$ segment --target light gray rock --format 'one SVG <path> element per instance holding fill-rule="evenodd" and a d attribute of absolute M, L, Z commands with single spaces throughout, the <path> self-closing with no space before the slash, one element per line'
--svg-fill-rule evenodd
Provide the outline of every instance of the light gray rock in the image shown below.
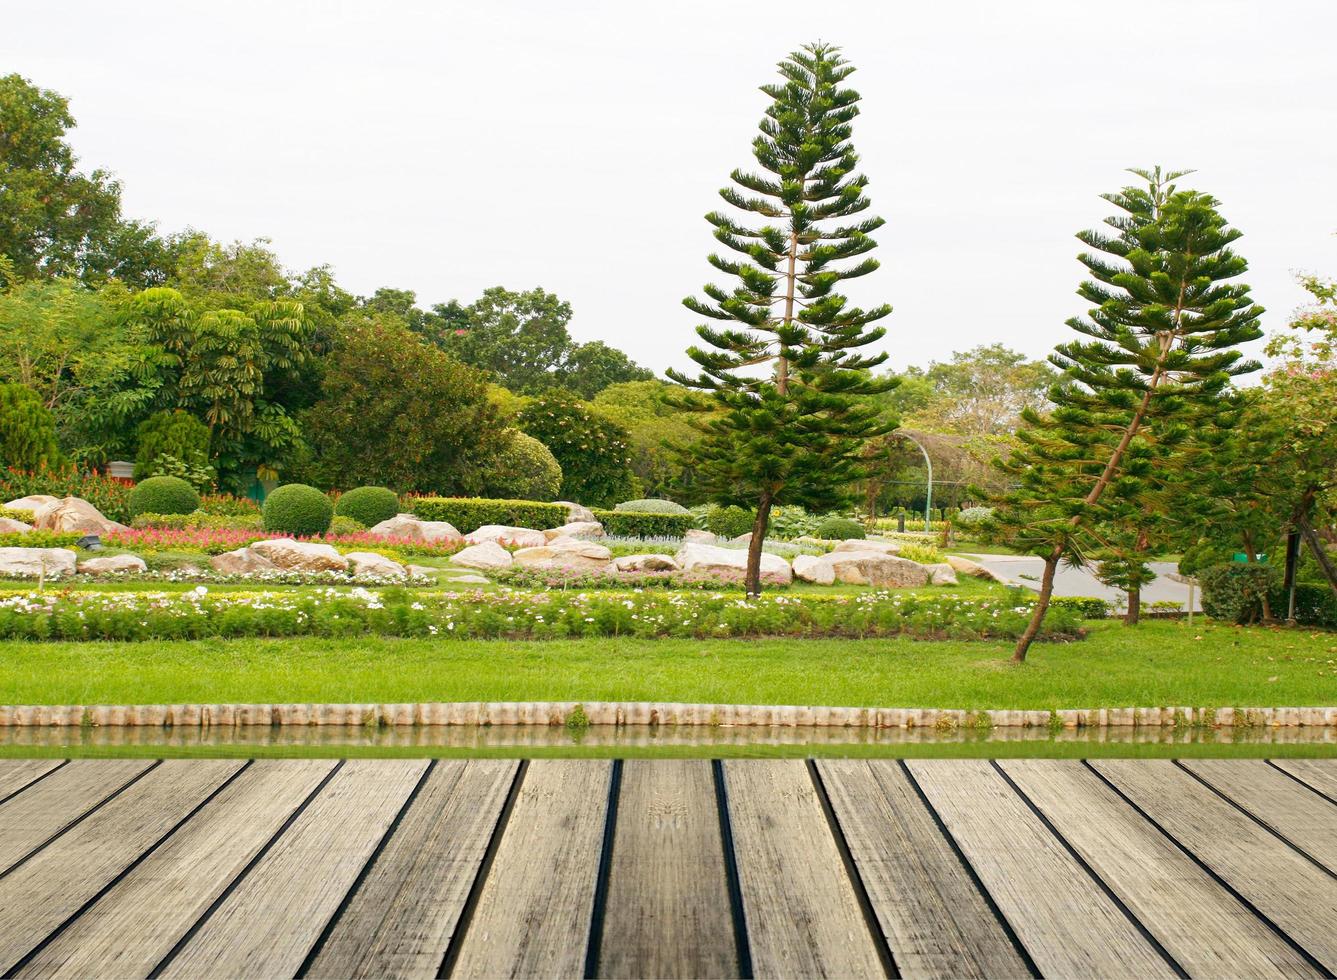
<path fill-rule="evenodd" d="M 472 545 L 488 542 L 495 542 L 521 548 L 540 547 L 547 543 L 547 538 L 543 531 L 533 529 L 500 525 L 485 525 L 465 535 L 465 540 Z"/>
<path fill-rule="evenodd" d="M 61 548 L 31 548 L 5 547 L 0 549 L 0 576 L 55 579 L 74 575 L 76 571 L 77 555 L 73 550 Z"/>
<path fill-rule="evenodd" d="M 611 551 L 606 547 L 590 542 L 567 538 L 558 538 L 543 546 L 522 548 L 513 553 L 514 563 L 534 568 L 570 570 L 600 570 L 606 568 L 612 559 Z"/>
<path fill-rule="evenodd" d="M 675 560 L 683 571 L 701 574 L 713 574 L 726 573 L 732 575 L 746 572 L 747 551 L 739 549 L 731 549 L 696 543 L 685 543 L 675 556 Z M 793 579 L 792 569 L 784 557 L 762 552 L 760 567 L 762 581 L 788 585 Z"/>
<path fill-rule="evenodd" d="M 490 571 L 508 568 L 514 563 L 511 554 L 494 541 L 486 541 L 465 548 L 451 557 L 452 565 Z"/>
<path fill-rule="evenodd" d="M 247 575 L 259 572 L 273 571 L 277 568 L 269 559 L 248 547 L 213 556 L 209 561 L 209 565 L 214 571 L 227 575 Z"/>
<path fill-rule="evenodd" d="M 674 571 L 679 569 L 678 563 L 671 556 L 660 554 L 634 554 L 619 557 L 613 560 L 614 567 L 620 572 Z"/>
<path fill-rule="evenodd" d="M 828 554 L 821 559 L 832 567 L 836 579 L 847 584 L 865 584 L 880 587 L 920 587 L 928 584 L 929 576 L 925 567 L 912 561 L 878 551 L 847 551 Z"/>
<path fill-rule="evenodd" d="M 274 566 L 286 570 L 305 572 L 346 571 L 349 565 L 348 560 L 330 545 L 310 542 L 301 542 L 291 539 L 265 539 L 252 544 L 249 549 L 270 561 Z"/>
<path fill-rule="evenodd" d="M 746 546 L 750 546 L 752 539 L 752 532 L 748 532 L 730 539 L 730 544 Z"/>
<path fill-rule="evenodd" d="M 450 522 L 421 520 L 411 514 L 402 513 L 379 523 L 369 529 L 369 533 L 384 536 L 401 537 L 425 542 L 450 541 L 463 537 Z"/>
<path fill-rule="evenodd" d="M 590 509 L 580 504 L 568 501 L 554 501 L 554 503 L 567 507 L 568 511 L 568 521 L 573 522 L 591 522 L 595 521 L 595 516 Z"/>
<path fill-rule="evenodd" d="M 147 565 L 142 558 L 131 554 L 117 554 L 90 558 L 78 564 L 78 570 L 81 574 L 102 575 L 112 574 L 116 575 L 140 573 L 147 571 Z"/>
<path fill-rule="evenodd" d="M 90 503 L 80 498 L 70 496 L 47 504 L 35 513 L 33 525 L 35 529 L 103 535 L 120 530 L 128 530 L 127 526 L 107 518 Z"/>
<path fill-rule="evenodd" d="M 952 555 L 946 555 L 946 562 L 954 570 L 959 573 L 996 582 L 1005 583 L 1006 579 L 979 563 L 963 557 Z"/>
<path fill-rule="evenodd" d="M 9 518 L 0 518 L 0 533 L 22 533 L 32 530 L 31 525 L 15 519 Z"/>
<path fill-rule="evenodd" d="M 417 577 L 424 577 L 433 578 L 440 574 L 443 570 L 434 567 L 412 564 L 406 565 L 406 570 L 410 576 Z"/>
<path fill-rule="evenodd" d="M 959 585 L 955 570 L 948 562 L 929 564 L 924 566 L 929 576 L 929 585 Z"/>
<path fill-rule="evenodd" d="M 718 540 L 716 535 L 712 532 L 708 530 L 692 528 L 686 531 L 683 538 L 684 543 L 696 543 L 710 545 L 715 545 Z"/>
<path fill-rule="evenodd" d="M 873 539 L 848 539 L 842 541 L 832 549 L 832 553 L 849 552 L 875 552 L 892 555 L 898 554 L 901 548 L 901 543 L 894 541 L 884 541 Z"/>
<path fill-rule="evenodd" d="M 409 573 L 404 566 L 380 554 L 371 552 L 350 552 L 343 556 L 347 561 L 354 575 L 368 575 L 389 578 L 401 579 L 406 578 Z"/>
<path fill-rule="evenodd" d="M 31 511 L 35 513 L 50 504 L 58 502 L 59 498 L 51 495 L 36 494 L 15 499 L 4 504 L 5 508 Z"/>
<path fill-rule="evenodd" d="M 474 574 L 460 576 L 450 579 L 448 584 L 452 585 L 485 585 L 490 584 L 490 580 L 483 576 Z"/>
<path fill-rule="evenodd" d="M 575 521 L 555 528 L 544 530 L 544 536 L 550 541 L 558 538 L 587 539 L 597 539 L 605 536 L 605 529 L 598 521 Z"/>
<path fill-rule="evenodd" d="M 821 585 L 832 585 L 835 580 L 835 574 L 833 566 L 822 558 L 809 555 L 798 555 L 793 560 L 792 567 L 794 576 L 803 581 Z"/>

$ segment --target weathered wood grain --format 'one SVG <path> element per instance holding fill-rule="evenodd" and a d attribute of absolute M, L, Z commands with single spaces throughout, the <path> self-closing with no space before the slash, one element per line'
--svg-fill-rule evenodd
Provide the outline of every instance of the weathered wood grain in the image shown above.
<path fill-rule="evenodd" d="M 632 761 L 624 763 L 598 971 L 600 977 L 737 977 L 739 969 L 711 763 L 705 760 Z"/>
<path fill-rule="evenodd" d="M 1303 782 L 1317 792 L 1322 794 L 1330 800 L 1337 801 L 1337 759 L 1276 759 L 1271 763 Z"/>
<path fill-rule="evenodd" d="M 176 760 L 163 763 L 0 880 L 0 972 L 7 971 L 184 818 L 245 764 L 238 760 Z"/>
<path fill-rule="evenodd" d="M 1041 760 L 1010 760 L 1000 763 L 1012 779 L 1186 971 L 1193 976 L 1226 977 L 1304 977 L 1322 975 L 1245 906 L 1224 889 L 1079 761 Z"/>
<path fill-rule="evenodd" d="M 123 878 L 16 974 L 25 977 L 116 977 L 147 976 L 253 858 L 335 765 L 331 760 L 264 760 L 253 763 L 142 863 Z"/>
<path fill-rule="evenodd" d="M 63 765 L 63 760 L 55 759 L 0 759 L 0 800 L 4 800 L 22 790 L 38 779 Z"/>
<path fill-rule="evenodd" d="M 1090 763 L 1146 814 L 1333 972 L 1337 972 L 1337 881 L 1168 760 L 1103 760 Z"/>
<path fill-rule="evenodd" d="M 267 977 L 294 975 L 427 767 L 426 760 L 352 760 L 345 764 L 269 850 L 162 969 L 161 977 Z"/>
<path fill-rule="evenodd" d="M 81 819 L 85 814 L 153 765 L 152 760 L 75 760 L 28 789 L 0 805 L 0 874 L 8 869 L 46 841 Z"/>
<path fill-rule="evenodd" d="M 868 977 L 885 975 L 881 959 L 806 767 L 797 761 L 740 760 L 724 762 L 729 810 L 754 972 L 757 977 Z"/>
<path fill-rule="evenodd" d="M 583 971 L 607 809 L 611 763 L 592 760 L 537 760 L 530 764 L 469 925 L 461 940 L 451 977 L 576 977 Z"/>
<path fill-rule="evenodd" d="M 932 760 L 906 764 L 1044 976 L 1174 976 L 1173 969 L 1024 802 L 986 760 Z"/>
<path fill-rule="evenodd" d="M 822 760 L 816 763 L 845 837 L 902 977 L 1030 977 L 1030 972 L 988 904 L 896 761 Z"/>
<path fill-rule="evenodd" d="M 309 977 L 435 978 L 520 764 L 510 760 L 443 761 L 434 767 L 384 849 L 378 856 L 305 973 Z"/>

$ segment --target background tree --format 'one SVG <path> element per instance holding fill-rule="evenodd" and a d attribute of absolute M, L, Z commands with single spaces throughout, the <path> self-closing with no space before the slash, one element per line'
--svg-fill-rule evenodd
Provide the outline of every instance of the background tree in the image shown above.
<path fill-rule="evenodd" d="M 632 472 L 627 432 L 622 427 L 591 410 L 572 393 L 556 390 L 537 397 L 520 411 L 516 422 L 520 429 L 545 445 L 556 459 L 562 470 L 561 499 L 576 501 L 590 507 L 611 507 L 619 502 L 640 496 L 640 489 Z"/>
<path fill-rule="evenodd" d="M 694 486 L 692 469 L 683 465 L 680 450 L 700 437 L 697 429 L 683 419 L 683 414 L 674 406 L 674 398 L 681 399 L 684 393 L 680 387 L 656 380 L 636 380 L 611 385 L 601 390 L 590 402 L 591 409 L 627 430 L 630 448 L 631 467 L 646 496 L 666 498 L 689 504 L 698 502 L 698 492 Z"/>
<path fill-rule="evenodd" d="M 1060 560 L 1083 561 L 1094 549 L 1092 529 L 1113 515 L 1104 494 L 1114 486 L 1113 500 L 1137 502 L 1150 459 L 1161 465 L 1178 465 L 1177 449 L 1189 435 L 1186 419 L 1207 417 L 1233 376 L 1258 369 L 1256 362 L 1242 361 L 1238 345 L 1262 335 L 1256 323 L 1263 310 L 1250 302 L 1248 285 L 1228 282 L 1245 272 L 1248 264 L 1229 247 L 1241 235 L 1219 215 L 1215 199 L 1195 191 L 1177 191 L 1170 182 L 1183 174 L 1163 175 L 1157 170 L 1135 172 L 1149 184 L 1105 196 L 1123 212 L 1106 221 L 1118 234 L 1087 231 L 1077 236 L 1091 251 L 1078 256 L 1092 278 L 1082 283 L 1077 293 L 1093 305 L 1087 317 L 1071 318 L 1067 325 L 1090 340 L 1059 344 L 1051 360 L 1064 376 L 1049 394 L 1055 409 L 1045 416 L 1026 409 L 1020 448 L 1001 464 L 1018 488 L 996 501 L 996 530 L 1010 545 L 1044 557 L 1044 570 L 1035 610 L 1015 649 L 1014 660 L 1022 662 L 1043 621 L 1052 594 L 1055 571 Z"/>
<path fill-rule="evenodd" d="M 209 428 L 189 413 L 177 409 L 155 413 L 138 426 L 134 478 L 139 481 L 157 475 L 178 476 L 190 483 L 198 490 L 206 489 L 213 482 L 214 472 L 209 463 L 210 435 Z"/>
<path fill-rule="evenodd" d="M 557 499 L 561 492 L 563 473 L 560 465 L 550 450 L 538 440 L 516 429 L 507 429 L 508 442 L 497 458 L 486 477 L 483 493 L 488 496 L 506 499 L 549 501 Z"/>
<path fill-rule="evenodd" d="M 465 363 L 493 372 L 500 383 L 517 393 L 536 394 L 553 386 L 553 377 L 572 343 L 567 327 L 571 317 L 571 306 L 554 295 L 538 288 L 523 292 L 516 292 L 493 286 L 467 308 L 468 325 L 462 334 L 452 333 L 446 337 L 445 349 Z"/>
<path fill-rule="evenodd" d="M 555 373 L 554 383 L 575 392 L 588 400 L 612 385 L 652 379 L 654 373 L 637 365 L 623 352 L 600 341 L 594 341 L 573 346 L 569 349 Z"/>
<path fill-rule="evenodd" d="M 36 470 L 42 468 L 55 468 L 63 462 L 57 443 L 55 421 L 34 391 L 20 384 L 0 384 L 0 467 L 10 467 L 22 470 Z"/>
<path fill-rule="evenodd" d="M 683 301 L 694 313 L 735 326 L 696 328 L 704 345 L 687 350 L 702 372 L 694 379 L 670 370 L 672 380 L 708 392 L 711 398 L 686 400 L 682 406 L 716 411 L 700 420 L 702 436 L 687 452 L 703 488 L 718 502 L 756 508 L 745 584 L 750 595 L 760 591 L 760 555 L 773 505 L 797 504 L 819 513 L 835 509 L 848 499 L 850 487 L 861 474 L 861 443 L 892 428 L 866 396 L 890 389 L 896 381 L 872 378 L 869 369 L 885 361 L 886 354 L 862 355 L 857 351 L 883 337 L 885 330 L 870 325 L 890 314 L 889 305 L 860 310 L 833 290 L 840 282 L 872 273 L 879 263 L 866 255 L 877 243 L 869 236 L 884 222 L 878 217 L 851 220 L 870 207 L 850 137 L 860 95 L 843 84 L 854 70 L 832 45 L 816 42 L 778 64 L 783 81 L 761 88 L 771 100 L 752 150 L 764 174 L 732 172 L 733 185 L 719 192 L 728 204 L 766 223 L 750 228 L 717 211 L 707 215 L 718 241 L 738 257 L 710 255 L 710 264 L 738 281 L 732 290 L 707 284 L 705 301 L 689 298 Z"/>
<path fill-rule="evenodd" d="M 1057 373 L 1046 361 L 1035 361 L 1001 344 L 980 345 L 970 351 L 953 353 L 949 362 L 933 362 L 927 369 L 911 368 L 902 377 L 902 384 L 889 395 L 893 399 L 903 399 L 898 406 L 902 423 L 926 430 L 970 436 L 1009 436 L 1020 424 L 1022 411 L 1027 408 L 1043 411 L 1047 405 L 1047 392 L 1057 379 Z M 924 391 L 915 383 L 922 379 Z"/>

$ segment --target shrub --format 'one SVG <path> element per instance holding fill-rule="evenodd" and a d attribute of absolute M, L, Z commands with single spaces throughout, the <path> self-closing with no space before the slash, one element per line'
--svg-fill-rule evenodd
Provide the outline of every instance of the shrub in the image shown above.
<path fill-rule="evenodd" d="M 815 531 L 816 537 L 828 540 L 863 539 L 867 536 L 861 523 L 852 519 L 840 517 L 832 517 L 824 520 L 818 525 Z"/>
<path fill-rule="evenodd" d="M 954 522 L 956 527 L 962 530 L 975 530 L 980 528 L 992 518 L 994 508 L 983 506 L 964 508 L 957 514 Z"/>
<path fill-rule="evenodd" d="M 35 513 L 33 510 L 21 508 L 11 508 L 0 506 L 0 518 L 4 518 L 24 522 L 22 523 L 32 524 L 35 518 Z"/>
<path fill-rule="evenodd" d="M 635 537 L 662 537 L 681 538 L 694 525 L 690 514 L 594 510 L 595 519 L 602 523 L 607 534 L 616 536 Z"/>
<path fill-rule="evenodd" d="M 1261 598 L 1277 590 L 1280 576 L 1276 569 L 1266 564 L 1256 563 L 1231 562 L 1199 569 L 1197 576 L 1201 587 L 1203 611 L 1212 618 L 1233 623 L 1255 622 L 1262 615 Z"/>
<path fill-rule="evenodd" d="M 351 517 L 337 514 L 333 518 L 326 533 L 330 535 L 348 535 L 361 533 L 367 531 L 367 525 Z"/>
<path fill-rule="evenodd" d="M 1333 629 L 1337 629 L 1337 598 L 1327 584 L 1296 583 L 1295 621 L 1302 625 Z M 1278 587 L 1269 594 L 1270 605 L 1274 615 L 1281 619 L 1286 616 L 1288 600 L 1285 590 Z"/>
<path fill-rule="evenodd" d="M 787 540 L 805 536 L 814 536 L 824 518 L 811 514 L 801 507 L 792 505 L 774 507 L 770 516 L 770 535 Z"/>
<path fill-rule="evenodd" d="M 85 536 L 83 532 L 60 532 L 48 530 L 31 530 L 19 532 L 0 533 L 0 547 L 47 548 L 72 548 Z"/>
<path fill-rule="evenodd" d="M 131 522 L 132 527 L 140 529 L 156 528 L 163 529 L 177 529 L 194 528 L 218 530 L 239 530 L 259 532 L 263 531 L 263 520 L 258 512 L 248 515 L 226 515 L 210 514 L 200 510 L 187 514 L 160 514 L 149 512 L 136 515 Z"/>
<path fill-rule="evenodd" d="M 922 564 L 937 564 L 945 561 L 945 557 L 941 551 L 929 544 L 904 544 L 899 551 L 899 557 Z"/>
<path fill-rule="evenodd" d="M 228 516 L 260 516 L 261 510 L 259 503 L 247 497 L 240 497 L 229 494 L 211 494 L 202 496 L 200 509 L 209 515 Z"/>
<path fill-rule="evenodd" d="M 1107 600 L 1097 597 L 1059 596 L 1051 598 L 1050 609 L 1061 609 L 1070 611 L 1085 619 L 1105 619 L 1109 613 L 1109 605 Z"/>
<path fill-rule="evenodd" d="M 551 501 L 557 497 L 562 486 L 563 470 L 553 453 L 539 440 L 517 430 L 509 430 L 511 434 L 511 442 L 494 460 L 492 472 L 485 482 L 486 493 L 540 501 Z"/>
<path fill-rule="evenodd" d="M 55 419 L 35 391 L 22 384 L 0 384 L 0 465 L 25 469 L 32 469 L 61 465 L 62 459 L 57 444 Z"/>
<path fill-rule="evenodd" d="M 708 530 L 723 538 L 734 538 L 752 531 L 755 520 L 755 514 L 735 505 L 727 507 L 717 507 L 708 512 L 705 523 Z"/>
<path fill-rule="evenodd" d="M 129 522 L 130 516 L 128 502 L 130 488 L 123 483 L 105 476 L 82 473 L 71 466 L 42 466 L 32 470 L 23 470 L 11 467 L 0 472 L 0 501 L 41 494 L 64 498 L 72 495 L 86 500 L 107 517 L 120 522 Z"/>
<path fill-rule="evenodd" d="M 361 486 L 342 494 L 335 503 L 334 514 L 349 518 L 365 527 L 370 527 L 394 517 L 399 511 L 399 498 L 391 489 L 377 486 Z"/>
<path fill-rule="evenodd" d="M 521 429 L 547 446 L 557 460 L 563 474 L 560 492 L 564 499 L 576 501 L 590 507 L 606 507 L 637 492 L 636 481 L 630 466 L 629 435 L 623 427 L 590 410 L 570 393 L 561 391 L 544 395 L 525 407 L 516 418 Z"/>
<path fill-rule="evenodd" d="M 138 483 L 129 495 L 129 509 L 132 517 L 144 513 L 167 514 L 190 514 L 199 508 L 200 496 L 192 486 L 184 480 L 173 476 L 155 476 Z"/>
<path fill-rule="evenodd" d="M 322 534 L 329 528 L 333 515 L 333 505 L 326 495 L 313 487 L 303 484 L 287 484 L 276 489 L 266 499 L 262 511 L 265 530 L 298 535 Z"/>
<path fill-rule="evenodd" d="M 690 513 L 688 509 L 670 500 L 651 498 L 620 502 L 612 510 L 619 512 L 633 512 L 643 514 L 663 514 L 686 515 Z"/>
<path fill-rule="evenodd" d="M 424 497 L 411 500 L 411 513 L 423 520 L 448 522 L 465 534 L 482 526 L 491 524 L 542 529 L 558 526 L 567 522 L 569 512 L 565 505 L 533 501 L 478 498 L 458 498 Z"/>
<path fill-rule="evenodd" d="M 187 412 L 176 410 L 156 413 L 140 424 L 137 430 L 138 445 L 133 476 L 141 481 L 153 476 L 164 475 L 181 477 L 198 489 L 202 489 L 213 483 L 214 473 L 209 464 L 209 430 L 204 424 Z"/>

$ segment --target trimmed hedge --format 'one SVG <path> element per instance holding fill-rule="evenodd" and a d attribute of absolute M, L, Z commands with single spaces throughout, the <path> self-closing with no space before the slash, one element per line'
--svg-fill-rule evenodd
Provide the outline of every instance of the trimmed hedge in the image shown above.
<path fill-rule="evenodd" d="M 325 494 L 313 487 L 303 484 L 288 484 L 275 489 L 267 498 L 262 509 L 264 530 L 297 535 L 315 535 L 325 533 L 330 526 L 333 516 L 333 504 Z"/>
<path fill-rule="evenodd" d="M 1072 611 L 1084 619 L 1103 619 L 1109 616 L 1109 606 L 1106 599 L 1095 597 L 1067 596 L 1055 596 L 1050 599 L 1050 609 L 1062 609 Z"/>
<path fill-rule="evenodd" d="M 500 525 L 530 528 L 540 530 L 559 526 L 568 522 L 569 511 L 565 505 L 524 500 L 507 500 L 503 499 L 424 497 L 411 500 L 413 514 L 423 520 L 448 522 L 465 534 L 485 525 Z"/>
<path fill-rule="evenodd" d="M 596 520 L 603 524 L 606 534 L 624 537 L 683 537 L 687 531 L 694 527 L 694 521 L 690 514 L 597 510 L 593 511 Z"/>
<path fill-rule="evenodd" d="M 336 515 L 353 519 L 365 527 L 371 527 L 395 516 L 399 511 L 399 498 L 391 489 L 378 486 L 361 486 L 342 494 L 333 508 Z"/>
<path fill-rule="evenodd" d="M 191 514 L 199 508 L 201 501 L 199 493 L 186 481 L 176 476 L 153 476 L 138 483 L 129 494 L 128 506 L 132 517 L 143 513 L 166 514 Z"/>
<path fill-rule="evenodd" d="M 687 508 L 671 500 L 656 498 L 645 498 L 618 503 L 613 509 L 618 512 L 630 512 L 642 514 L 666 514 L 685 515 L 689 513 Z"/>
<path fill-rule="evenodd" d="M 755 521 L 755 514 L 736 505 L 725 507 L 716 507 L 709 512 L 706 518 L 706 528 L 721 538 L 730 539 L 752 532 Z"/>

